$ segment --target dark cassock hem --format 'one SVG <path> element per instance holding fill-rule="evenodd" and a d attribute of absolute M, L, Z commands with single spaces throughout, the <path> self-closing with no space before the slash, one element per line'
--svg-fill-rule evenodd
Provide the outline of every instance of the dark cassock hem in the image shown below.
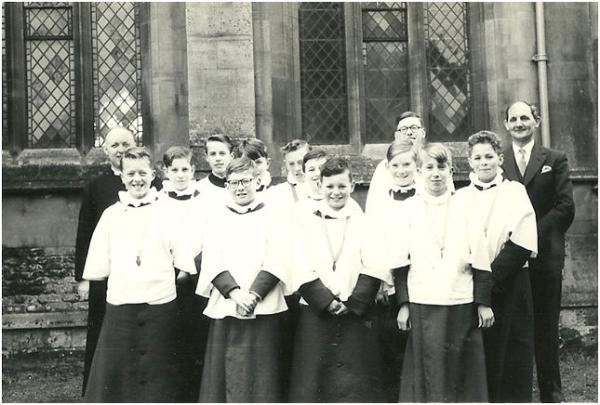
<path fill-rule="evenodd" d="M 481 330 L 477 328 L 477 313 L 474 303 L 449 306 L 416 304 L 410 303 L 411 327 L 404 358 L 400 389 L 399 402 L 488 402 L 488 396 L 484 350 Z"/>
<path fill-rule="evenodd" d="M 296 333 L 288 402 L 386 402 L 386 396 L 383 372 L 384 370 L 379 341 L 380 335 L 374 309 L 372 306 L 362 318 L 351 313 L 337 317 L 323 311 L 320 316 L 305 305 L 301 305 Z"/>
<path fill-rule="evenodd" d="M 176 393 L 176 367 L 174 353 L 176 333 L 175 323 L 177 308 L 176 301 L 155 305 L 141 304 L 113 305 L 106 303 L 106 313 L 98 343 L 94 356 L 85 395 L 84 402 L 174 402 Z"/>
<path fill-rule="evenodd" d="M 282 357 L 281 353 L 282 331 L 282 323 L 285 313 L 269 315 L 257 315 L 255 319 L 239 319 L 232 317 L 211 320 L 199 398 L 198 402 L 222 403 L 227 402 L 282 402 Z"/>

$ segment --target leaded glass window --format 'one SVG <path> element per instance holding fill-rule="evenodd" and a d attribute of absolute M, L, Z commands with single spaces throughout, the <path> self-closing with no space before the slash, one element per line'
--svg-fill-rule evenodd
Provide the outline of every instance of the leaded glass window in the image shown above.
<path fill-rule="evenodd" d="M 454 141 L 458 139 L 463 139 L 472 131 L 471 104 L 471 76 L 469 56 L 468 29 L 468 5 L 464 3 L 426 3 L 424 14 L 424 20 L 426 43 L 427 74 L 429 97 L 429 126 L 428 130 L 432 138 L 438 141 Z"/>
<path fill-rule="evenodd" d="M 107 132 L 116 125 L 131 129 L 140 144 L 142 135 L 141 36 L 140 9 L 146 5 L 129 2 L 77 3 L 61 2 L 28 2 L 24 3 L 3 3 L 3 12 L 7 10 L 8 49 L 3 38 L 3 74 L 3 112 L 10 122 L 3 118 L 3 147 L 28 148 L 63 148 L 80 147 L 85 151 L 94 145 L 99 146 Z M 7 131 L 7 124 L 15 125 L 16 130 Z M 3 13 L 3 35 L 5 30 Z"/>
<path fill-rule="evenodd" d="M 374 3 L 362 3 L 362 24 L 365 94 L 366 124 L 366 143 L 387 143 L 392 137 L 396 124 L 396 117 L 405 111 L 410 109 L 408 43 L 406 3 L 393 3 L 378 2 Z"/>
<path fill-rule="evenodd" d="M 25 37 L 27 121 L 28 146 L 35 148 L 57 148 L 72 147 L 76 145 L 75 128 L 75 56 L 72 32 L 72 20 L 73 8 L 67 3 L 24 3 Z"/>
<path fill-rule="evenodd" d="M 141 104 L 141 59 L 138 8 L 134 3 L 113 3 L 93 3 L 91 8 L 92 18 L 92 46 L 94 89 L 94 105 L 95 145 L 99 146 L 109 130 L 118 125 L 126 127 L 139 137 L 137 142 L 141 142 L 142 123 Z"/>
<path fill-rule="evenodd" d="M 308 142 L 323 144 L 344 144 L 349 142 L 348 129 L 348 119 L 347 92 L 344 19 L 344 3 L 323 3 L 302 3 L 299 8 L 300 65 L 302 124 L 303 135 Z"/>

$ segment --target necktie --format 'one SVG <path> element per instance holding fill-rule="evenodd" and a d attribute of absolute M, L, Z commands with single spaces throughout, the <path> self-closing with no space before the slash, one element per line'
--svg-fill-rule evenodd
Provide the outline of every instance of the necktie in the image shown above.
<path fill-rule="evenodd" d="M 524 176 L 526 169 L 527 165 L 526 158 L 526 153 L 524 149 L 521 147 L 518 151 L 519 156 L 517 162 L 518 167 L 520 172 L 522 176 Z"/>
<path fill-rule="evenodd" d="M 414 188 L 406 191 L 399 190 L 395 192 L 392 188 L 390 191 L 390 194 L 394 200 L 399 201 L 403 201 L 410 197 L 414 196 L 416 191 Z"/>

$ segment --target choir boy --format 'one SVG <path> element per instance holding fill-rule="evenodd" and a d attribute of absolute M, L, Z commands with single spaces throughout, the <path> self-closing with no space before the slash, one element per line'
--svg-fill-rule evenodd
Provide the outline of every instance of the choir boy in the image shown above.
<path fill-rule="evenodd" d="M 177 302 L 178 306 L 177 323 L 177 343 L 176 350 L 179 369 L 178 381 L 179 385 L 177 402 L 194 402 L 198 397 L 204 352 L 208 327 L 208 319 L 201 314 L 206 304 L 205 300 L 194 293 L 196 287 L 197 277 L 192 276 L 177 283 Z M 178 231 L 192 243 L 195 249 L 194 254 L 200 253 L 202 246 L 203 217 L 206 213 L 203 203 L 203 195 L 199 192 L 198 182 L 194 179 L 195 167 L 192 162 L 192 153 L 189 148 L 181 146 L 172 146 L 162 155 L 167 179 L 163 181 L 162 195 L 172 214 L 173 224 L 177 226 Z"/>
<path fill-rule="evenodd" d="M 282 355 L 281 351 L 283 314 L 287 309 L 284 297 L 285 284 L 289 282 L 285 267 L 280 264 L 279 256 L 285 253 L 279 241 L 282 231 L 273 217 L 271 208 L 257 196 L 258 172 L 252 160 L 244 157 L 233 160 L 226 168 L 226 187 L 230 197 L 224 205 L 214 212 L 209 233 L 205 239 L 202 268 L 196 293 L 210 298 L 204 313 L 211 319 L 199 400 L 201 402 L 282 402 Z"/>
<path fill-rule="evenodd" d="M 88 306 L 87 329 L 82 396 L 84 394 L 93 357 L 105 312 L 106 298 L 106 280 L 90 281 L 82 279 L 83 272 L 91 238 L 95 228 L 102 214 L 106 208 L 118 201 L 118 192 L 126 189 L 121 179 L 120 166 L 120 160 L 125 150 L 135 145 L 135 137 L 128 129 L 117 127 L 110 130 L 105 137 L 102 149 L 107 156 L 110 164 L 110 172 L 93 178 L 83 189 L 76 240 L 75 261 L 75 279 L 78 283 L 78 291 L 82 299 L 88 299 Z"/>
<path fill-rule="evenodd" d="M 410 138 L 402 137 L 390 144 L 387 151 L 385 167 L 389 173 L 392 183 L 387 193 L 378 195 L 376 201 L 372 199 L 366 213 L 368 218 L 376 223 L 383 235 L 383 239 L 386 243 L 386 252 L 387 268 L 392 270 L 402 266 L 404 262 L 399 252 L 398 246 L 406 245 L 410 237 L 409 233 L 398 231 L 406 228 L 411 214 L 410 209 L 410 203 L 416 194 L 416 186 L 415 181 L 418 152 Z M 377 299 L 381 338 L 381 344 L 386 356 L 384 355 L 386 384 L 388 395 L 388 401 L 393 402 L 398 399 L 400 382 L 398 378 L 402 368 L 402 358 L 406 344 L 406 334 L 398 330 L 396 319 L 399 309 L 395 296 L 392 274 L 390 270 L 387 278 L 382 284 Z"/>
<path fill-rule="evenodd" d="M 478 248 L 470 252 L 466 231 L 466 218 L 468 211 L 454 199 L 448 185 L 452 175 L 452 158 L 448 149 L 441 144 L 431 143 L 419 152 L 418 170 L 422 179 L 423 191 L 410 201 L 410 216 L 407 229 L 398 229 L 401 243 L 396 246 L 400 250 L 407 249 L 404 260 L 410 261 L 410 266 L 401 266 L 394 271 L 396 280 L 395 294 L 400 307 L 397 320 L 401 330 L 410 330 L 403 360 L 399 402 L 487 402 L 488 397 L 482 332 L 478 327 L 489 327 L 493 322 L 493 314 L 489 306 L 489 284 L 479 283 L 477 273 L 489 273 L 489 259 Z"/>
<path fill-rule="evenodd" d="M 206 177 L 199 181 L 199 190 L 204 196 L 206 202 L 214 203 L 219 206 L 227 199 L 227 193 L 225 189 L 225 173 L 227 165 L 233 158 L 233 144 L 228 136 L 220 134 L 208 136 L 206 143 L 206 159 L 211 169 L 211 173 Z"/>
<path fill-rule="evenodd" d="M 532 295 L 528 268 L 523 267 L 526 261 L 537 252 L 537 234 L 535 213 L 524 186 L 520 183 L 503 178 L 502 171 L 503 156 L 499 137 L 491 131 L 481 131 L 469 137 L 468 144 L 471 184 L 457 192 L 456 199 L 469 213 L 468 229 L 471 247 L 483 239 L 491 264 L 492 273 L 481 273 L 491 277 L 492 293 L 486 300 L 491 305 L 495 318 L 495 324 L 488 330 L 484 331 L 484 339 L 490 402 L 532 402 L 532 391 L 534 344 Z"/>
<path fill-rule="evenodd" d="M 348 161 L 341 158 L 331 158 L 321 167 L 321 188 L 324 198 L 312 211 L 298 217 L 298 228 L 293 233 L 300 237 L 297 242 L 298 268 L 294 277 L 302 297 L 296 335 L 289 398 L 290 402 L 383 402 L 385 398 L 382 381 L 383 368 L 374 313 L 374 300 L 384 275 L 383 267 L 378 265 L 376 235 L 370 233 L 368 224 L 361 209 L 350 197 L 354 187 Z"/>

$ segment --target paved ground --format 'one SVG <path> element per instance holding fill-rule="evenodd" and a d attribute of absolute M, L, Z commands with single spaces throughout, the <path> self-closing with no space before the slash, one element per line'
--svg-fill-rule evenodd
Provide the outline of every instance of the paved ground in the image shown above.
<path fill-rule="evenodd" d="M 82 352 L 64 353 L 23 355 L 3 360 L 2 369 L 2 402 L 76 402 L 80 401 L 82 358 Z M 561 360 L 563 383 L 566 399 L 570 402 L 597 402 L 598 394 L 598 363 L 597 352 L 584 352 L 580 350 L 570 350 L 562 353 Z M 539 401 L 538 394 L 534 392 L 535 401 Z"/>

